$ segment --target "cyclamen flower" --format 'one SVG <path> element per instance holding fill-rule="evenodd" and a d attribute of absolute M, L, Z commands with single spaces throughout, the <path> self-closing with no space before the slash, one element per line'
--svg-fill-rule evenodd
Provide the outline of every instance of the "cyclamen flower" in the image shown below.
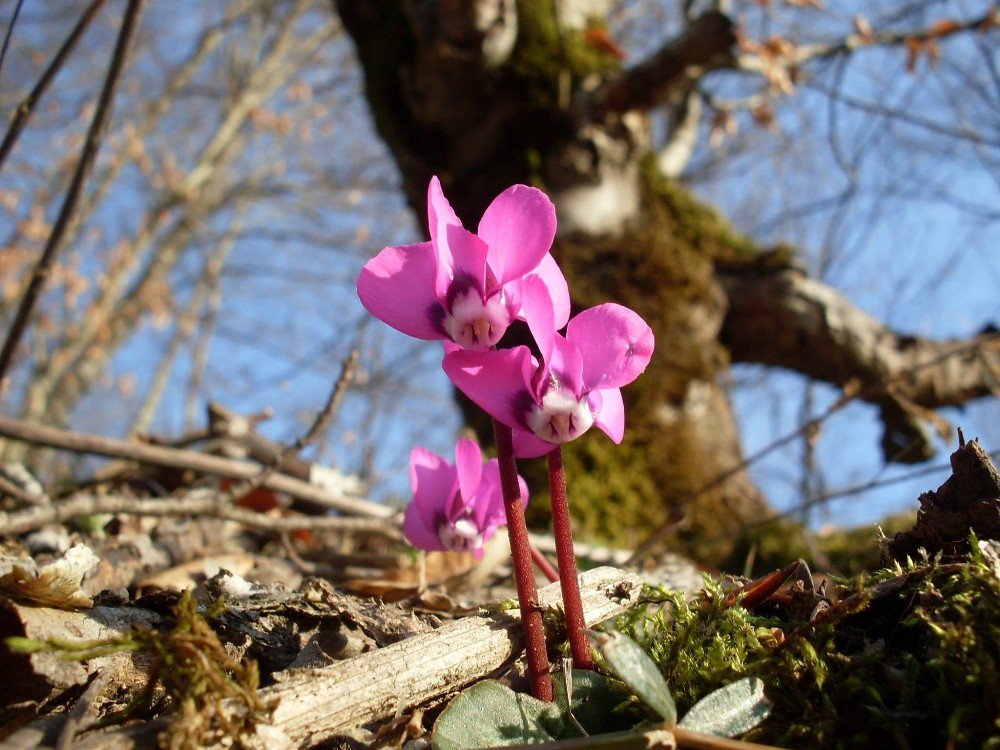
<path fill-rule="evenodd" d="M 431 237 L 429 242 L 385 248 L 365 265 L 356 284 L 359 297 L 368 311 L 399 331 L 420 339 L 452 341 L 464 348 L 485 350 L 494 346 L 521 312 L 521 291 L 524 278 L 529 275 L 540 278 L 553 300 L 557 326 L 565 325 L 571 311 L 567 283 L 549 251 L 556 231 L 555 207 L 543 192 L 525 185 L 515 185 L 502 192 L 488 207 L 475 234 L 465 230 L 442 191 L 438 177 L 432 177 L 428 191 L 428 221 Z"/>
<path fill-rule="evenodd" d="M 403 526 L 404 535 L 414 546 L 426 550 L 473 551 L 478 557 L 483 554 L 483 545 L 506 521 L 497 459 L 492 459 L 484 464 L 480 448 L 474 441 L 464 438 L 458 441 L 455 451 L 456 465 L 421 447 L 412 449 L 410 460 L 410 477 L 413 500 L 406 509 Z M 528 493 L 525 481 L 518 476 L 522 505 L 527 506 Z"/>
<path fill-rule="evenodd" d="M 518 457 L 537 457 L 551 452 L 556 446 L 574 439 L 596 425 L 618 444 L 624 437 L 624 408 L 620 388 L 634 380 L 648 365 L 654 348 L 654 333 L 634 311 L 617 304 L 603 304 L 584 311 L 569 321 L 565 337 L 556 332 L 551 302 L 543 286 L 530 280 L 525 284 L 523 304 L 525 317 L 541 353 L 541 363 L 524 345 L 507 350 L 483 352 L 458 350 L 446 354 L 443 367 L 454 384 L 487 413 L 512 428 L 515 452 Z"/>

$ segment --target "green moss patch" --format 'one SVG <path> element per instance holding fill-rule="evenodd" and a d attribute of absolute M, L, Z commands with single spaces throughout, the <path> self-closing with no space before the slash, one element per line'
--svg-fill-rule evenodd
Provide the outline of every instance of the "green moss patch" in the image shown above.
<path fill-rule="evenodd" d="M 635 611 L 618 622 L 616 627 L 642 644 L 661 668 L 681 712 L 720 685 L 748 676 L 761 678 L 775 707 L 769 719 L 745 739 L 794 748 L 942 747 L 1000 747 L 1000 580 L 995 562 L 988 562 L 976 544 L 970 560 L 946 564 L 933 561 L 882 569 L 845 588 L 829 610 L 808 622 L 795 620 L 780 612 L 760 615 L 728 603 L 720 586 L 711 583 L 702 598 L 687 602 L 682 594 L 650 588 L 647 599 L 656 605 Z"/>

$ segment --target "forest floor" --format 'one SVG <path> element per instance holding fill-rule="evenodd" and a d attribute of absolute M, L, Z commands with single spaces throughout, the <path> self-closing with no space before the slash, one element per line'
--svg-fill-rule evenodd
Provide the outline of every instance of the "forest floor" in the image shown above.
<path fill-rule="evenodd" d="M 200 446 L 114 441 L 1 419 L 0 434 L 39 445 L 115 458 L 89 481 L 48 494 L 25 472 L 8 464 L 0 479 L 0 748 L 295 747 L 476 747 L 434 737 L 435 720 L 458 691 L 492 677 L 522 691 L 519 626 L 505 543 L 497 537 L 480 560 L 468 553 L 413 553 L 401 541 L 397 514 L 363 501 L 349 477 L 324 476 L 289 452 L 259 439 L 252 427 L 226 414 Z M 882 565 L 857 577 L 816 576 L 795 560 L 757 580 L 711 575 L 669 552 L 640 566 L 628 565 L 629 552 L 581 545 L 581 584 L 588 627 L 609 623 L 641 645 L 659 668 L 682 712 L 724 684 L 759 679 L 770 706 L 767 718 L 739 741 L 656 734 L 663 747 L 869 747 L 1000 747 L 1000 542 L 1000 487 L 1000 477 L 985 451 L 973 440 L 952 455 L 953 475 L 936 491 L 923 494 L 915 526 L 879 543 Z M 599 727 L 645 731 L 662 724 L 613 673 L 607 682 L 617 705 L 600 717 Z M 563 653 L 558 586 L 538 579 L 556 682 Z M 552 747 L 605 747 L 592 731 L 591 736 L 543 735 Z M 503 745 L 539 738 L 507 732 Z M 553 541 L 536 535 L 535 546 L 548 553 Z M 486 710 L 469 724 L 491 721 Z"/>

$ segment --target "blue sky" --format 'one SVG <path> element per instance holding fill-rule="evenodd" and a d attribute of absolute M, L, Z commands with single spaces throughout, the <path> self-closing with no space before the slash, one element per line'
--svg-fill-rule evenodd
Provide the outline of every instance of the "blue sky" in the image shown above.
<path fill-rule="evenodd" d="M 998 48 L 960 39 L 943 44 L 943 62 L 907 74 L 902 51 L 864 51 L 841 70 L 832 64 L 816 70 L 812 80 L 779 106 L 776 132 L 755 128 L 744 115 L 739 133 L 716 150 L 704 144 L 688 172 L 695 190 L 763 244 L 785 239 L 801 249 L 806 264 L 863 309 L 906 333 L 936 337 L 967 336 L 1000 319 L 1000 90 L 995 83 Z M 368 465 L 374 472 L 376 498 L 406 494 L 406 459 L 414 442 L 448 455 L 460 424 L 435 344 L 415 342 L 368 319 L 353 293 L 353 281 L 362 262 L 385 245 L 422 240 L 401 198 L 393 165 L 372 130 L 356 73 L 338 66 L 351 52 L 342 40 L 323 52 L 321 69 L 300 77 L 317 91 L 309 102 L 287 99 L 287 87 L 276 96 L 275 110 L 299 113 L 310 128 L 310 140 L 287 145 L 287 167 L 268 178 L 276 185 L 307 184 L 314 195 L 281 194 L 255 205 L 221 277 L 219 321 L 201 391 L 193 396 L 199 412 L 210 398 L 249 413 L 270 405 L 278 416 L 262 428 L 275 439 L 295 439 L 324 400 L 343 358 L 357 341 L 363 344 L 365 384 L 351 395 L 319 457 L 352 471 Z M 752 455 L 826 409 L 839 395 L 833 388 L 757 367 L 736 367 L 731 388 L 747 455 Z M 829 491 L 908 474 L 921 467 L 883 467 L 875 408 L 855 403 L 827 420 L 818 437 L 812 491 Z M 147 323 L 116 358 L 108 378 L 81 404 L 73 420 L 78 428 L 120 435 L 142 398 L 161 350 L 174 331 Z M 918 493 L 938 486 L 948 474 L 942 470 L 837 502 L 810 516 L 814 524 L 868 523 L 892 510 L 914 506 Z M 156 192 L 147 177 L 131 169 L 92 219 L 102 234 L 77 250 L 93 253 L 134 231 L 140 208 Z M 141 57 L 131 77 L 156 83 L 163 63 L 189 48 L 199 19 L 167 24 L 169 11 L 154 3 L 147 11 L 142 34 L 161 58 Z M 31 144 L 50 149 L 81 123 L 71 116 L 97 78 L 81 63 L 56 79 L 58 96 L 73 92 L 60 114 L 40 117 L 18 158 L 31 162 Z M 804 499 L 800 441 L 752 465 L 753 476 L 779 509 L 794 506 Z M 195 90 L 154 135 L 160 159 L 169 152 L 182 165 L 196 153 L 197 139 L 180 135 L 195 120 L 211 122 L 217 102 Z M 166 436 L 183 432 L 194 341 L 187 341 L 179 357 L 153 429 Z M 989 451 L 1000 448 L 1000 408 L 995 400 L 943 413 L 970 437 L 980 435 Z M 216 246 L 231 214 L 219 213 L 196 238 L 175 273 L 182 307 L 205 256 Z M 262 131 L 234 167 L 234 179 L 270 164 L 288 140 Z M 807 29 L 814 37 L 841 29 L 856 9 L 843 2 Z M 927 19 L 980 14 L 989 3 L 933 3 Z M 29 81 L 38 64 L 16 43 L 0 82 L 15 71 Z M 29 172 L 12 162 L 0 176 L 0 188 L 34 191 Z M 802 27 L 804 15 L 781 14 L 771 21 L 745 21 L 765 34 Z M 635 51 L 654 42 L 646 27 L 620 30 L 620 40 Z M 747 82 L 720 78 L 711 84 L 719 97 L 744 96 Z M 29 41 L 57 31 L 29 13 L 21 26 Z M 134 116 L 142 87 L 124 95 L 115 122 Z M 897 107 L 914 121 L 873 117 L 863 105 Z M 0 216 L 0 238 L 7 236 L 28 208 L 25 199 L 11 216 Z M 969 128 L 979 139 L 945 138 L 934 127 Z M 219 63 L 249 48 L 234 38 L 219 54 Z M 104 18 L 91 39 L 106 41 L 114 20 Z M 831 105 L 826 92 L 838 86 L 851 100 Z M 980 77 L 985 88 L 974 95 L 957 96 Z M 934 463 L 945 463 L 953 443 L 943 442 Z M 216 84 L 207 67 L 197 84 L 205 90 Z M 135 392 L 122 392 L 122 378 L 135 375 Z M 847 195 L 839 206 L 823 201 Z"/>

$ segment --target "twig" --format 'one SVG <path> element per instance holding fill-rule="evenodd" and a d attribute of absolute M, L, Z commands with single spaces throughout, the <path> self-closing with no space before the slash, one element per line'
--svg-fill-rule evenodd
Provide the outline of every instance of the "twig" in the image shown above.
<path fill-rule="evenodd" d="M 13 322 L 0 352 L 0 393 L 2 393 L 9 366 L 35 304 L 47 279 L 66 230 L 72 220 L 85 180 L 96 157 L 107 121 L 110 116 L 114 96 L 130 43 L 138 22 L 143 0 L 129 0 L 123 18 L 118 37 L 108 70 L 77 166 L 45 248 L 34 269 L 27 288 L 21 299 Z"/>
<path fill-rule="evenodd" d="M 398 523 L 392 519 L 299 516 L 291 517 L 276 517 L 233 506 L 227 502 L 224 494 L 213 490 L 202 489 L 190 492 L 187 496 L 145 499 L 116 495 L 99 496 L 81 493 L 51 505 L 37 506 L 8 513 L 0 513 L 0 536 L 17 535 L 54 523 L 61 523 L 84 516 L 105 513 L 161 517 L 170 516 L 205 516 L 234 521 L 260 529 L 277 532 L 287 532 L 299 530 L 329 530 L 351 532 L 373 533 L 395 539 L 402 539 Z"/>
<path fill-rule="evenodd" d="M 72 750 L 76 736 L 85 728 L 84 724 L 91 712 L 91 707 L 107 686 L 110 679 L 109 672 L 99 672 L 94 675 L 92 680 L 69 713 L 63 726 L 54 750 Z"/>
<path fill-rule="evenodd" d="M 31 505 L 46 504 L 51 502 L 47 495 L 36 495 L 27 491 L 3 474 L 0 469 L 0 495 L 5 495 L 11 497 L 20 502 Z"/>
<path fill-rule="evenodd" d="M 23 5 L 24 0 L 18 0 L 13 12 L 6 31 L 0 51 L 0 72 L 2 68 L 9 46 L 10 40 L 12 36 L 14 28 Z"/>
<path fill-rule="evenodd" d="M 306 434 L 296 440 L 294 444 L 285 449 L 284 454 L 297 453 L 313 443 L 322 433 L 326 431 L 336 414 L 350 384 L 353 379 L 359 357 L 359 350 L 356 346 L 343 362 L 340 375 L 334 385 L 323 408 L 318 414 Z M 286 456 L 282 455 L 275 462 L 275 466 Z"/>
<path fill-rule="evenodd" d="M 342 370 L 330 393 L 324 406 L 317 415 L 307 432 L 291 445 L 276 451 L 267 464 L 255 475 L 227 489 L 229 499 L 233 500 L 261 486 L 291 458 L 296 456 L 301 450 L 309 445 L 328 428 L 339 406 L 354 375 L 359 356 L 359 350 L 355 347 L 342 364 Z M 307 474 L 303 479 L 309 479 L 310 465 L 302 462 Z M 308 508 L 297 508 L 302 511 Z"/>
<path fill-rule="evenodd" d="M 336 568 L 326 562 L 314 562 L 303 559 L 296 550 L 293 542 L 288 531 L 280 531 L 280 540 L 290 562 L 303 574 L 309 576 L 315 576 L 330 577 L 336 574 Z"/>
<path fill-rule="evenodd" d="M 858 495 L 870 490 L 902 483 L 924 476 L 951 470 L 951 464 L 939 463 L 902 474 L 898 476 L 881 479 L 875 478 L 867 482 L 842 489 L 834 490 L 811 497 L 786 510 L 764 519 L 756 520 L 746 524 L 747 528 L 753 528 L 771 523 L 794 515 L 801 512 L 826 503 L 832 500 Z M 994 451 L 987 454 L 994 459 L 1000 459 L 1000 451 Z"/>
<path fill-rule="evenodd" d="M 106 0 L 94 0 L 84 12 L 30 93 L 18 106 L 13 117 L 0 147 L 0 169 L 11 151 L 38 101 L 58 72 L 97 12 Z"/>
<path fill-rule="evenodd" d="M 0 436 L 75 452 L 129 459 L 146 464 L 190 470 L 211 475 L 235 479 L 251 479 L 259 474 L 259 467 L 242 461 L 207 455 L 198 452 L 148 445 L 94 435 L 78 433 L 17 419 L 0 416 Z M 262 482 L 261 486 L 305 500 L 309 500 L 347 514 L 371 518 L 388 518 L 396 514 L 393 509 L 367 501 L 336 494 L 322 487 L 276 472 Z"/>

